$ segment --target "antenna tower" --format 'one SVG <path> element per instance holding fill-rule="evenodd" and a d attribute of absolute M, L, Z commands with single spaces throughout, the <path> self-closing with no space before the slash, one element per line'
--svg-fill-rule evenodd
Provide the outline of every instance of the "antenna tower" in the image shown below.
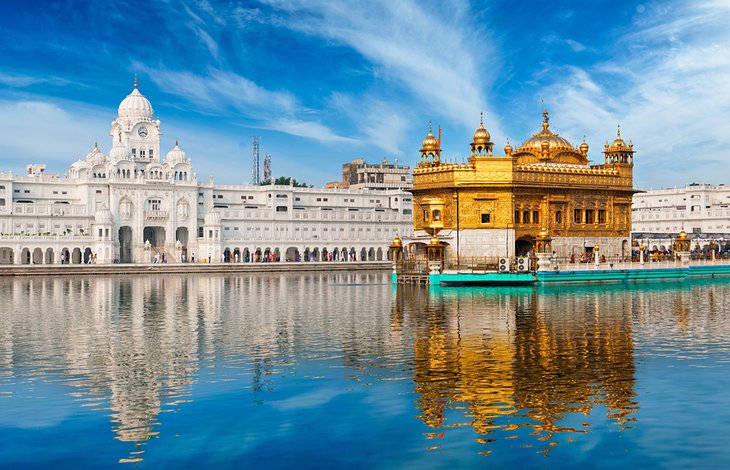
<path fill-rule="evenodd" d="M 260 155 L 259 151 L 260 147 L 260 136 L 252 136 L 252 174 L 251 185 L 260 185 L 260 174 L 259 170 L 260 166 Z"/>
<path fill-rule="evenodd" d="M 264 159 L 263 176 L 264 181 L 268 181 L 272 180 L 271 158 L 271 154 L 266 154 Z"/>

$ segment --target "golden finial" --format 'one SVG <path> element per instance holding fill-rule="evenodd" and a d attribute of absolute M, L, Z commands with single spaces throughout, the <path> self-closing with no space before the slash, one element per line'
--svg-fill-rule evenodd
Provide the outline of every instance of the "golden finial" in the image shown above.
<path fill-rule="evenodd" d="M 546 131 L 548 130 L 549 124 L 549 114 L 547 110 L 544 110 L 543 113 L 543 130 Z"/>
<path fill-rule="evenodd" d="M 136 72 L 134 75 L 134 88 L 137 89 L 138 89 L 138 77 Z"/>
<path fill-rule="evenodd" d="M 433 121 L 429 120 L 429 133 L 432 133 L 432 122 Z"/>
<path fill-rule="evenodd" d="M 619 139 L 621 137 L 620 130 L 620 124 L 618 124 L 617 129 L 617 135 Z"/>
<path fill-rule="evenodd" d="M 483 112 L 480 112 L 480 127 L 483 127 Z"/>

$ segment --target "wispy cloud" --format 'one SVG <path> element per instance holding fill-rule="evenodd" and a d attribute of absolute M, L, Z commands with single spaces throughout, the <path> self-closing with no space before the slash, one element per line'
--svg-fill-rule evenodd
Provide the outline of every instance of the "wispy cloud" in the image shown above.
<path fill-rule="evenodd" d="M 4 72 L 0 72 L 0 84 L 16 88 L 21 88 L 39 84 L 47 84 L 59 86 L 65 86 L 71 84 L 72 82 L 68 80 L 53 76 L 34 76 L 15 74 Z"/>
<path fill-rule="evenodd" d="M 340 3 L 323 0 L 270 0 L 270 5 L 291 15 L 292 21 L 283 21 L 282 25 L 297 31 L 344 45 L 356 51 L 373 64 L 378 78 L 401 85 L 427 115 L 438 115 L 465 126 L 472 127 L 481 110 L 493 115 L 485 97 L 485 89 L 490 85 L 499 66 L 494 41 L 487 31 L 474 24 L 469 5 L 461 2 L 436 3 L 430 4 L 408 0 Z"/>
<path fill-rule="evenodd" d="M 297 98 L 289 92 L 267 90 L 247 78 L 232 72 L 213 69 L 203 76 L 185 71 L 175 71 L 157 68 L 153 69 L 142 64 L 135 64 L 136 68 L 143 71 L 162 89 L 171 94 L 176 95 L 199 107 L 198 112 L 224 114 L 234 112 L 249 119 L 251 127 L 274 130 L 298 136 L 325 142 L 354 142 L 354 139 L 338 135 L 330 128 L 320 122 L 304 119 L 299 116 L 306 115 L 310 112 L 298 103 Z"/>
<path fill-rule="evenodd" d="M 0 140 L 0 153 L 3 157 L 3 170 L 15 168 L 17 171 L 29 163 L 48 163 L 50 172 L 63 173 L 70 163 L 79 158 L 83 158 L 92 149 L 95 139 L 102 143 L 108 134 L 109 111 L 85 105 L 66 106 L 37 99 L 27 99 L 18 101 L 0 101 L 0 126 L 3 130 L 4 137 Z"/>
<path fill-rule="evenodd" d="M 589 69 L 566 68 L 558 81 L 551 86 L 548 94 L 553 97 L 562 128 L 575 135 L 585 131 L 592 136 L 615 137 L 616 124 L 621 123 L 625 139 L 635 136 L 637 185 L 644 186 L 676 185 L 703 179 L 707 167 L 715 166 L 712 182 L 724 182 L 730 179 L 730 171 L 725 163 L 730 155 L 730 135 L 726 130 L 730 115 L 730 50 L 726 47 L 730 42 L 730 2 L 675 2 L 639 12 L 633 27 L 637 29 L 618 44 L 615 55 Z M 595 155 L 599 142 L 593 141 Z"/>

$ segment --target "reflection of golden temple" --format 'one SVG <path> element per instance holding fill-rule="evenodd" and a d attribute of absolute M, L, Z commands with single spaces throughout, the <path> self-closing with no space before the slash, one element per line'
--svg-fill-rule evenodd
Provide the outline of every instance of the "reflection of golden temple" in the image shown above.
<path fill-rule="evenodd" d="M 414 170 L 414 238 L 406 243 L 416 246 L 415 255 L 424 255 L 429 237 L 438 233 L 444 245 L 447 265 L 457 264 L 460 258 L 494 258 L 520 256 L 537 250 L 541 230 L 550 234 L 550 247 L 561 257 L 586 253 L 599 243 L 606 256 L 630 256 L 629 236 L 631 229 L 631 200 L 634 193 L 632 176 L 634 151 L 632 143 L 626 144 L 618 131 L 616 139 L 605 146 L 603 164 L 590 164 L 588 157 L 589 145 L 584 141 L 577 147 L 550 129 L 547 110 L 543 115 L 542 129 L 515 149 L 507 143 L 504 156 L 493 156 L 493 142 L 482 121 L 474 134 L 468 162 L 446 162 L 441 159 L 440 140 L 435 138 L 431 129 L 422 145 L 420 162 Z"/>
<path fill-rule="evenodd" d="M 598 404 L 607 407 L 607 417 L 621 428 L 633 421 L 632 414 L 636 409 L 633 388 L 634 365 L 631 323 L 631 299 L 623 296 L 610 298 L 551 295 L 535 295 L 531 291 L 504 297 L 499 295 L 432 292 L 427 305 L 403 302 L 405 296 L 399 296 L 401 312 L 430 312 L 414 333 L 414 374 L 421 420 L 430 427 L 447 428 L 461 423 L 448 421 L 449 411 L 466 406 L 473 429 L 480 434 L 504 431 L 508 437 L 514 429 L 514 420 L 504 419 L 506 415 L 527 416 L 531 421 L 525 422 L 538 433 L 538 440 L 552 440 L 555 433 L 587 431 L 559 423 L 567 414 L 577 412 L 588 414 Z M 581 315 L 547 315 L 543 312 L 586 312 Z"/>

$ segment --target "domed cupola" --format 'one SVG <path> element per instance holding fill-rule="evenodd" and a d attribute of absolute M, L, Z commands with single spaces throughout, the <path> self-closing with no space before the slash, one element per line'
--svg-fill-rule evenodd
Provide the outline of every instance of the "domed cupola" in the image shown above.
<path fill-rule="evenodd" d="M 431 122 L 429 120 L 429 133 L 423 141 L 421 151 L 421 162 L 418 164 L 428 164 L 432 163 L 436 164 L 440 164 L 440 142 L 435 137 L 432 132 Z"/>
<path fill-rule="evenodd" d="M 620 163 L 633 165 L 633 156 L 634 152 L 632 143 L 626 144 L 624 140 L 622 139 L 620 131 L 620 124 L 617 131 L 617 136 L 610 146 L 606 142 L 604 154 L 606 164 L 615 164 Z"/>
<path fill-rule="evenodd" d="M 187 156 L 185 152 L 179 147 L 179 141 L 176 141 L 175 147 L 167 153 L 165 163 L 171 166 L 180 163 L 187 163 Z"/>
<path fill-rule="evenodd" d="M 134 90 L 119 104 L 118 113 L 119 118 L 125 118 L 130 120 L 151 122 L 153 117 L 153 109 L 148 99 L 143 96 L 139 91 L 136 77 L 135 76 Z"/>
<path fill-rule="evenodd" d="M 86 162 L 91 166 L 102 164 L 104 164 L 105 158 L 103 152 L 99 148 L 96 142 L 94 148 L 89 152 L 85 158 Z"/>
<path fill-rule="evenodd" d="M 472 156 L 483 156 L 492 155 L 493 144 L 490 139 L 491 139 L 490 133 L 485 128 L 483 124 L 483 113 L 480 113 L 480 127 L 474 132 L 473 141 L 471 144 L 471 152 Z"/>
<path fill-rule="evenodd" d="M 110 210 L 106 209 L 107 208 L 103 208 L 96 211 L 94 215 L 94 223 L 97 225 L 105 225 L 113 223 L 113 216 Z"/>

